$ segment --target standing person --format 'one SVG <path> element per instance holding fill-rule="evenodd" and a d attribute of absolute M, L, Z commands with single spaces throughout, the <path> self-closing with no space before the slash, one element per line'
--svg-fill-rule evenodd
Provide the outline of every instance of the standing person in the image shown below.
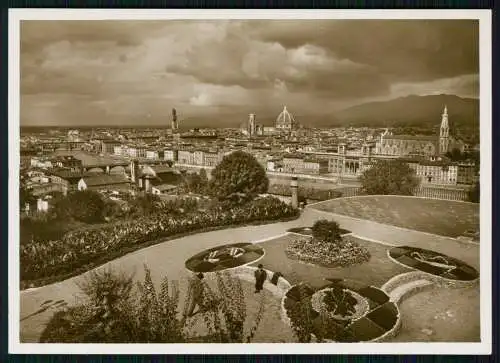
<path fill-rule="evenodd" d="M 254 273 L 255 279 L 256 280 L 255 285 L 255 293 L 259 293 L 263 288 L 263 285 L 267 277 L 267 272 L 263 269 L 263 265 L 259 263 L 258 268 Z"/>
<path fill-rule="evenodd" d="M 204 274 L 200 272 L 191 278 L 189 282 L 188 292 L 189 300 L 187 303 L 187 308 L 185 311 L 184 317 L 192 317 L 195 307 L 197 306 L 200 311 L 203 301 L 203 297 L 204 287 L 203 282 Z"/>

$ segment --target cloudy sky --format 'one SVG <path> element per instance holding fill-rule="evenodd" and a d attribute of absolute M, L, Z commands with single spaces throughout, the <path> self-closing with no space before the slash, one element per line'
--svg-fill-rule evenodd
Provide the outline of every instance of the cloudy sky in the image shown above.
<path fill-rule="evenodd" d="M 446 93 L 467 97 L 478 97 L 478 22 L 465 20 L 401 21 L 376 20 L 198 21 L 22 21 L 21 28 L 21 125 L 156 124 L 168 122 L 171 108 L 175 107 L 182 118 L 201 117 L 214 120 L 216 115 L 241 114 L 244 120 L 249 112 L 267 117 L 278 114 L 285 103 L 293 113 L 302 115 L 331 113 L 352 105 L 375 100 L 383 100 L 414 94 L 421 95 Z"/>

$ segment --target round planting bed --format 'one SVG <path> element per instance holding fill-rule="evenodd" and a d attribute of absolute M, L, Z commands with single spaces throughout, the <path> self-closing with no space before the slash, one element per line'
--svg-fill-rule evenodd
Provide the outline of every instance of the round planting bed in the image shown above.
<path fill-rule="evenodd" d="M 388 249 L 388 257 L 395 262 L 415 270 L 421 271 L 425 273 L 434 281 L 438 283 L 442 283 L 459 286 L 469 285 L 477 281 L 479 274 L 477 270 L 464 262 L 454 258 L 434 251 L 418 248 L 406 246 L 400 246 Z"/>
<path fill-rule="evenodd" d="M 233 243 L 219 246 L 205 250 L 189 258 L 185 263 L 186 268 L 193 272 L 215 272 L 230 269 L 249 264 L 258 260 L 264 256 L 264 250 L 258 245 L 250 243 Z"/>
<path fill-rule="evenodd" d="M 370 342 L 383 341 L 395 335 L 400 327 L 400 314 L 397 306 L 383 290 L 348 280 L 329 280 L 324 286 L 313 288 L 306 284 L 294 285 L 285 295 L 282 302 L 282 313 L 285 321 L 292 325 L 299 304 L 310 304 L 310 317 L 312 326 L 317 327 L 325 324 L 324 316 L 328 316 L 327 322 L 328 328 L 323 331 L 324 341 L 347 342 Z M 326 295 L 330 295 L 328 302 L 324 299 Z M 346 298 L 352 302 L 346 304 Z"/>

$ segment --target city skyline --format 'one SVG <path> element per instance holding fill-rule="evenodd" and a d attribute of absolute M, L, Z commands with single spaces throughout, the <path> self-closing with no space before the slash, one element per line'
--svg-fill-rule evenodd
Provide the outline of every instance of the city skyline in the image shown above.
<path fill-rule="evenodd" d="M 241 113 L 243 121 L 248 113 L 274 115 L 286 104 L 297 114 L 333 113 L 351 105 L 412 95 L 453 94 L 462 97 L 477 98 L 479 93 L 478 22 L 471 20 L 244 20 L 181 21 L 177 20 L 147 21 L 22 21 L 21 29 L 21 126 L 126 125 L 145 123 L 153 125 L 170 124 L 170 108 L 178 108 L 181 117 L 214 117 L 218 115 Z"/>

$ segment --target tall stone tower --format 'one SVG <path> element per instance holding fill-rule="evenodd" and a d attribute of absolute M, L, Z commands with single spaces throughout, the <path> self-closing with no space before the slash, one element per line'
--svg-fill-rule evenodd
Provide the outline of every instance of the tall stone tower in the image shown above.
<path fill-rule="evenodd" d="M 255 114 L 249 114 L 248 125 L 248 132 L 250 136 L 254 136 L 256 133 L 256 123 Z"/>
<path fill-rule="evenodd" d="M 449 146 L 450 142 L 449 135 L 449 126 L 448 117 L 447 106 L 445 106 L 444 109 L 442 116 L 442 120 L 440 128 L 439 147 L 439 152 L 440 154 L 444 154 L 449 151 Z"/>
<path fill-rule="evenodd" d="M 172 110 L 172 117 L 171 126 L 172 132 L 176 131 L 178 129 L 177 114 L 176 110 L 174 107 Z"/>

